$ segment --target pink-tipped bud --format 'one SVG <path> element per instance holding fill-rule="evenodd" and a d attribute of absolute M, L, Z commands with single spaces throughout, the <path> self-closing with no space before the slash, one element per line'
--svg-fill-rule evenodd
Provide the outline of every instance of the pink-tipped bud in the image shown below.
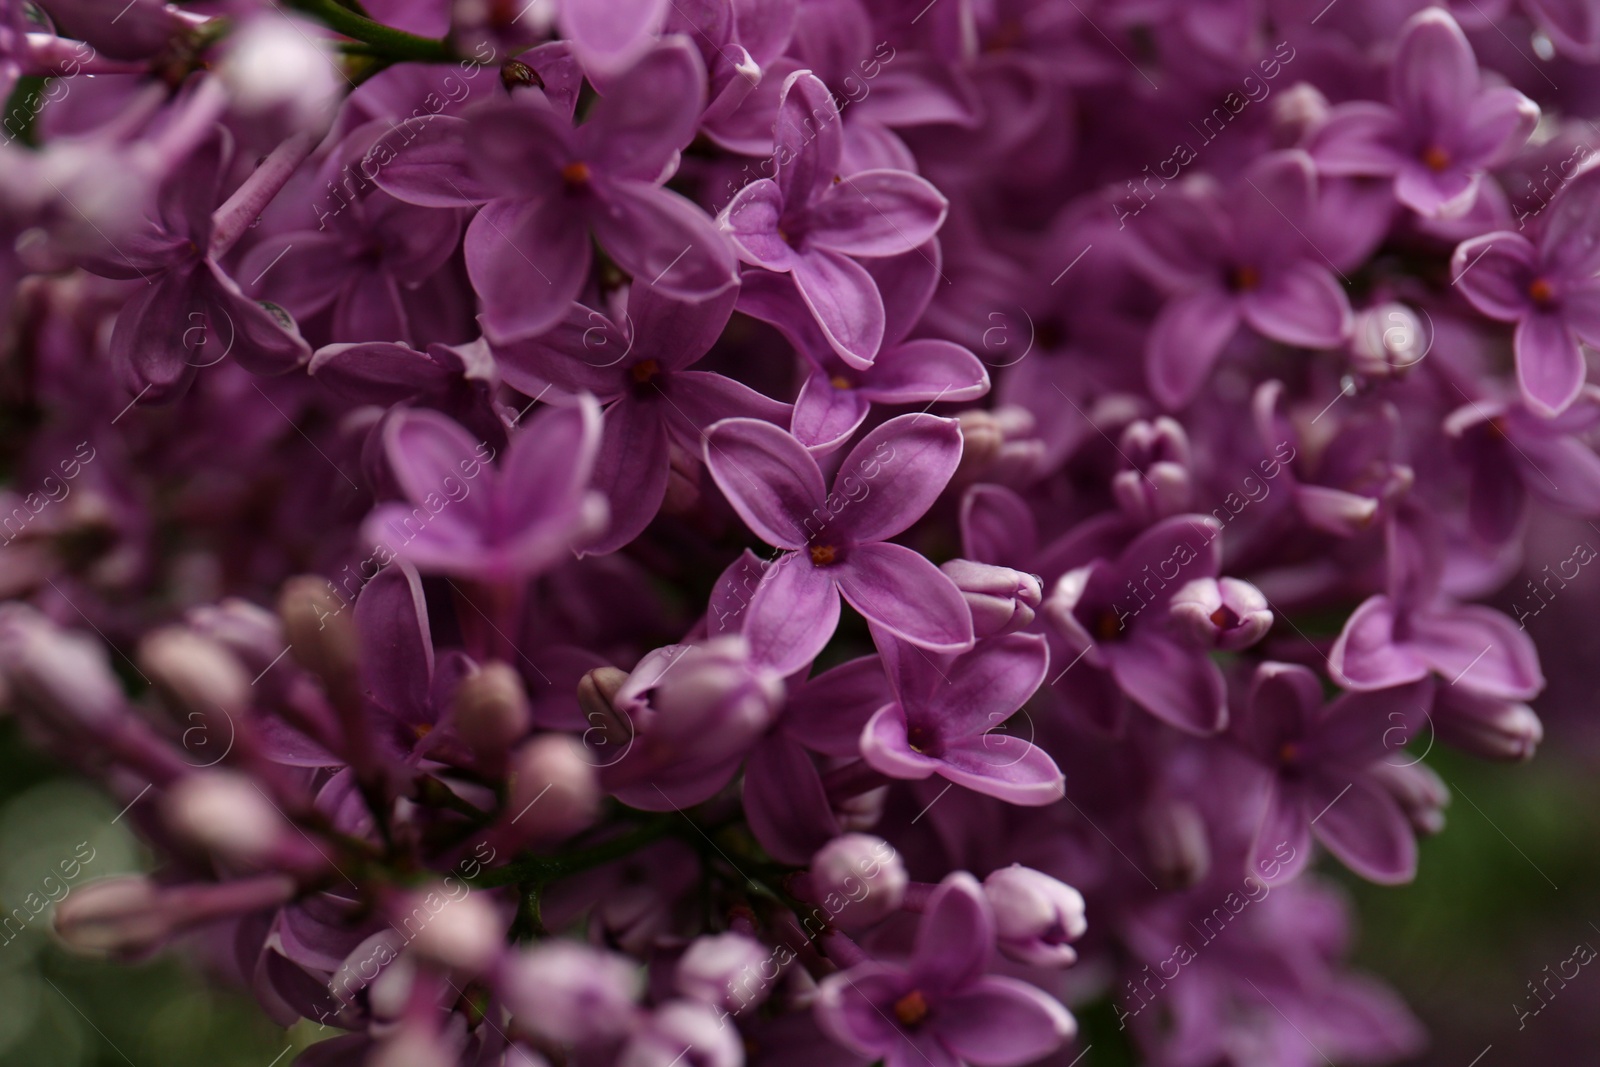
<path fill-rule="evenodd" d="M 152 631 L 139 644 L 138 659 L 141 669 L 179 716 L 241 716 L 251 703 L 250 679 L 236 657 L 221 643 L 180 625 Z"/>
<path fill-rule="evenodd" d="M 1122 432 L 1119 448 L 1129 467 L 1116 473 L 1112 479 L 1113 494 L 1122 510 L 1138 523 L 1149 524 L 1188 510 L 1192 506 L 1193 488 L 1190 473 L 1191 451 L 1186 432 L 1175 420 L 1164 416 L 1150 422 L 1141 419 L 1131 423 Z"/>
<path fill-rule="evenodd" d="M 632 959 L 559 938 L 513 954 L 499 971 L 499 993 L 519 1025 L 558 1045 L 591 1046 L 619 1039 L 632 1029 L 637 1013 L 636 1000 L 641 991 L 642 973 Z"/>
<path fill-rule="evenodd" d="M 830 913 L 832 922 L 846 929 L 859 929 L 884 919 L 899 909 L 905 899 L 909 876 L 897 851 L 882 838 L 860 833 L 848 833 L 836 837 L 815 854 L 811 862 L 811 896 Z"/>
<path fill-rule="evenodd" d="M 1542 723 L 1537 714 L 1526 704 L 1477 693 L 1463 686 L 1441 687 L 1432 715 L 1432 724 L 1440 741 L 1483 758 L 1504 761 L 1522 761 L 1531 759 L 1543 737 Z M 1387 761 L 1393 763 L 1406 762 L 1400 757 L 1392 754 Z"/>
<path fill-rule="evenodd" d="M 1319 89 L 1307 82 L 1299 82 L 1278 94 L 1269 106 L 1270 124 L 1273 145 L 1280 147 L 1292 147 L 1300 144 L 1306 135 L 1323 123 L 1330 109 L 1329 101 Z"/>
<path fill-rule="evenodd" d="M 547 734 L 532 739 L 516 750 L 510 761 L 506 827 L 510 833 L 523 842 L 547 842 L 561 840 L 592 824 L 598 815 L 601 793 L 597 772 L 581 743 L 564 734 Z"/>
<path fill-rule="evenodd" d="M 410 947 L 423 958 L 450 969 L 475 975 L 487 974 L 505 949 L 507 922 L 486 898 L 467 889 L 464 884 L 452 880 L 406 896 L 401 902 L 399 915 L 394 919 L 411 939 Z"/>
<path fill-rule="evenodd" d="M 1170 605 L 1171 619 L 1201 648 L 1237 651 L 1254 644 L 1267 634 L 1273 623 L 1273 614 L 1264 595 L 1250 583 L 1229 577 L 1219 579 L 1203 578 L 1188 582 L 1175 593 Z"/>
<path fill-rule="evenodd" d="M 484 762 L 501 763 L 511 746 L 527 734 L 532 722 L 529 702 L 521 679 L 513 668 L 503 662 L 490 662 L 462 681 L 453 703 L 453 720 L 456 734 Z"/>
<path fill-rule="evenodd" d="M 1349 347 L 1353 367 L 1362 374 L 1374 378 L 1387 378 L 1403 374 L 1422 360 L 1429 348 L 1429 339 L 1417 314 L 1406 305 L 1396 302 L 1389 302 L 1365 309 L 1357 313 Z"/>
<path fill-rule="evenodd" d="M 1418 836 L 1431 836 L 1443 830 L 1445 822 L 1443 811 L 1450 801 L 1449 789 L 1437 773 L 1420 762 L 1409 764 L 1389 761 L 1400 759 L 1397 755 L 1373 764 L 1370 772 L 1380 785 L 1393 796 L 1400 805 Z"/>
<path fill-rule="evenodd" d="M 941 569 L 961 590 L 971 612 L 976 636 L 982 638 L 1007 634 L 1023 629 L 1032 622 L 1042 599 L 1042 584 L 1037 576 L 1008 568 L 958 559 L 941 564 Z"/>
<path fill-rule="evenodd" d="M 662 1005 L 633 1035 L 616 1061 L 617 1067 L 674 1067 L 690 1059 L 699 1067 L 741 1067 L 744 1063 L 744 1048 L 738 1029 L 725 1024 L 717 1010 L 698 1002 L 678 1000 Z"/>
<path fill-rule="evenodd" d="M 682 995 L 717 1008 L 736 1013 L 761 1002 L 769 990 L 769 981 L 761 975 L 762 966 L 775 958 L 772 949 L 744 934 L 728 932 L 695 939 L 678 962 L 674 975 L 675 986 Z"/>
<path fill-rule="evenodd" d="M 229 861 L 244 864 L 261 864 L 286 857 L 285 852 L 298 852 L 296 842 L 303 843 L 277 808 L 248 777 L 231 771 L 209 770 L 187 776 L 173 785 L 162 802 L 167 824 L 176 834 Z"/>
<path fill-rule="evenodd" d="M 88 730 L 102 730 L 115 722 L 126 713 L 122 689 L 110 668 L 104 646 L 86 635 L 62 629 L 31 607 L 15 602 L 0 607 L 0 672 L 5 676 L 12 700 L 47 719 L 62 719 Z"/>
<path fill-rule="evenodd" d="M 1087 927 L 1084 900 L 1077 890 L 1044 873 L 1016 864 L 990 873 L 983 883 L 984 892 L 994 912 L 998 946 L 1005 955 L 1027 965 L 1043 967 L 1064 967 L 1076 961 L 1077 955 L 1069 943 L 1082 936 Z"/>

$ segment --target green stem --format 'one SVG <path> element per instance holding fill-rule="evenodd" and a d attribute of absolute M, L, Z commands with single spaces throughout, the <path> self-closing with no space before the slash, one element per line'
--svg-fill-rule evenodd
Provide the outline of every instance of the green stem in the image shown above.
<path fill-rule="evenodd" d="M 562 855 L 534 856 L 483 872 L 471 882 L 477 888 L 490 888 L 512 884 L 530 883 L 541 886 L 553 880 L 586 870 L 623 857 L 657 840 L 671 832 L 675 821 L 681 821 L 681 816 L 671 815 L 651 820 L 635 830 L 598 845 Z"/>
<path fill-rule="evenodd" d="M 315 17 L 337 32 L 373 47 L 385 57 L 396 61 L 449 62 L 460 58 L 446 41 L 418 36 L 390 27 L 358 14 L 335 0 L 288 0 L 289 6 Z"/>

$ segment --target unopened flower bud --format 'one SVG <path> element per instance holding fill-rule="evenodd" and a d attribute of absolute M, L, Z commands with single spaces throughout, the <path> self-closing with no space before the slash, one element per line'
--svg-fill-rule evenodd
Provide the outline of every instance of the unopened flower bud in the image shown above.
<path fill-rule="evenodd" d="M 1194 805 L 1185 801 L 1155 801 L 1147 809 L 1140 820 L 1140 829 L 1147 852 L 1155 868 L 1156 879 L 1167 889 L 1183 889 L 1191 887 L 1203 880 L 1209 870 L 1210 848 L 1204 818 Z"/>
<path fill-rule="evenodd" d="M 103 729 L 125 713 L 123 692 L 108 663 L 104 647 L 87 635 L 59 628 L 30 606 L 13 603 L 0 607 L 0 670 L 6 677 L 11 698 L 47 717 L 65 719 L 85 729 Z"/>
<path fill-rule="evenodd" d="M 352 612 L 343 611 L 346 605 L 334 595 L 325 579 L 313 575 L 292 577 L 282 587 L 278 607 L 291 657 L 308 671 L 319 678 L 336 704 L 359 702 L 359 640 Z"/>
<path fill-rule="evenodd" d="M 627 716 L 618 710 L 616 702 L 619 693 L 628 680 L 628 673 L 616 667 L 600 667 L 585 674 L 578 684 L 577 701 L 596 743 L 615 745 L 619 751 L 632 739 L 632 727 Z"/>
<path fill-rule="evenodd" d="M 660 1006 L 635 1033 L 617 1059 L 617 1067 L 673 1067 L 691 1056 L 698 1067 L 743 1067 L 744 1049 L 737 1027 L 725 1025 L 717 1011 L 699 1002 L 678 1000 Z"/>
<path fill-rule="evenodd" d="M 586 1046 L 617 1039 L 631 1031 L 643 974 L 631 959 L 570 940 L 552 940 L 513 954 L 502 969 L 499 992 L 519 1025 L 558 1045 Z"/>
<path fill-rule="evenodd" d="M 1190 473 L 1191 451 L 1186 432 L 1176 420 L 1163 416 L 1152 421 L 1136 420 L 1124 428 L 1118 448 L 1130 468 L 1117 472 L 1112 478 L 1112 492 L 1122 510 L 1138 523 L 1149 524 L 1188 510 L 1192 504 L 1193 490 Z"/>
<path fill-rule="evenodd" d="M 1420 762 L 1408 764 L 1384 759 L 1373 765 L 1370 772 L 1380 785 L 1393 796 L 1400 805 L 1418 835 L 1429 836 L 1439 833 L 1445 826 L 1443 810 L 1449 803 L 1450 795 L 1448 788 L 1438 774 Z"/>
<path fill-rule="evenodd" d="M 410 947 L 422 957 L 447 968 L 476 975 L 487 973 L 505 948 L 507 924 L 489 901 L 465 888 L 461 882 L 451 881 L 409 894 L 400 901 L 399 914 L 390 918 L 410 939 Z"/>
<path fill-rule="evenodd" d="M 228 36 L 227 53 L 218 66 L 218 75 L 228 90 L 233 107 L 242 116 L 271 122 L 282 136 L 319 125 L 337 98 L 341 84 L 336 57 L 311 25 L 301 25 L 284 12 L 248 19 Z"/>
<path fill-rule="evenodd" d="M 972 481 L 999 457 L 1005 441 L 1005 433 L 1001 422 L 990 412 L 978 409 L 970 409 L 961 412 L 956 416 L 962 435 L 962 454 L 954 480 L 958 482 Z"/>
<path fill-rule="evenodd" d="M 676 989 L 685 996 L 734 1013 L 761 1002 L 768 991 L 767 980 L 761 976 L 760 969 L 772 956 L 772 950 L 753 938 L 735 931 L 695 939 L 678 962 L 674 977 Z"/>
<path fill-rule="evenodd" d="M 238 863 L 262 863 L 275 856 L 290 839 L 292 829 L 271 801 L 244 775 L 232 771 L 210 770 L 190 775 L 174 784 L 162 801 L 167 822 L 174 832 L 206 850 Z"/>
<path fill-rule="evenodd" d="M 58 905 L 54 918 L 56 932 L 69 947 L 87 954 L 135 959 L 148 955 L 182 930 L 220 919 L 282 905 L 292 899 L 297 889 L 294 880 L 279 873 L 225 883 L 162 887 L 143 876 L 118 877 L 91 883 L 74 891 Z"/>
<path fill-rule="evenodd" d="M 858 929 L 882 920 L 897 911 L 904 901 L 910 878 L 897 851 L 882 838 L 860 833 L 848 833 L 836 837 L 816 853 L 811 862 L 810 874 L 813 897 L 830 910 L 833 922 L 847 929 Z"/>
<path fill-rule="evenodd" d="M 1318 88 L 1308 82 L 1299 82 L 1277 95 L 1269 106 L 1269 112 L 1273 144 L 1280 147 L 1290 147 L 1300 144 L 1305 136 L 1324 121 L 1330 109 L 1329 101 Z"/>
<path fill-rule="evenodd" d="M 601 793 L 596 771 L 579 742 L 564 734 L 546 734 L 528 741 L 512 755 L 509 772 L 508 807 L 511 817 L 508 827 L 521 841 L 553 841 L 563 839 L 592 824 L 598 814 Z"/>
<path fill-rule="evenodd" d="M 1219 579 L 1205 578 L 1189 581 L 1175 593 L 1170 605 L 1171 618 L 1200 648 L 1238 651 L 1256 643 L 1269 631 L 1273 623 L 1273 614 L 1264 595 L 1250 583 L 1229 577 Z"/>
<path fill-rule="evenodd" d="M 221 643 L 179 625 L 153 631 L 140 642 L 138 661 L 143 672 L 160 691 L 175 711 L 184 716 L 194 713 L 207 716 L 219 711 L 229 716 L 241 716 L 250 704 L 250 680 L 236 657 Z"/>
<path fill-rule="evenodd" d="M 1008 568 L 958 559 L 941 564 L 941 569 L 961 590 L 971 612 L 976 636 L 982 638 L 1011 633 L 1024 628 L 1032 622 L 1042 599 L 1042 587 L 1039 577 Z"/>
<path fill-rule="evenodd" d="M 489 762 L 501 761 L 511 745 L 526 735 L 531 725 L 531 713 L 527 696 L 521 679 L 513 668 L 503 662 L 490 662 L 462 681 L 453 702 L 453 720 L 456 733 L 479 758 Z"/>
<path fill-rule="evenodd" d="M 1027 965 L 1043 967 L 1064 967 L 1076 961 L 1076 952 L 1068 943 L 1082 936 L 1086 929 L 1084 900 L 1077 890 L 1046 874 L 1017 864 L 990 873 L 983 883 L 984 892 L 994 912 L 998 947 L 1007 956 Z"/>
<path fill-rule="evenodd" d="M 1421 361 L 1429 348 L 1422 321 L 1408 306 L 1397 302 L 1388 302 L 1357 312 L 1349 346 L 1352 364 L 1358 372 L 1369 377 L 1382 378 L 1401 374 Z"/>
<path fill-rule="evenodd" d="M 1542 724 L 1537 714 L 1528 705 L 1475 692 L 1463 686 L 1441 687 L 1432 714 L 1432 724 L 1441 741 L 1483 758 L 1506 761 L 1519 761 L 1531 759 L 1543 737 Z"/>

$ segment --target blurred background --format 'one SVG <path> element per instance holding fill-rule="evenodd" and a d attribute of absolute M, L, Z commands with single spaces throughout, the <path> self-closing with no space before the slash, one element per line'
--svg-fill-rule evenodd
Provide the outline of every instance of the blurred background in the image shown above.
<path fill-rule="evenodd" d="M 1432 1032 L 1432 1045 L 1415 1067 L 1511 1067 L 1531 1064 L 1600 1067 L 1600 791 L 1600 668 L 1600 575 L 1584 572 L 1527 621 L 1553 684 L 1535 704 L 1546 724 L 1545 743 L 1531 764 L 1494 765 L 1463 758 L 1420 736 L 1413 749 L 1449 783 L 1453 797 L 1444 833 L 1422 842 L 1419 878 L 1408 887 L 1384 888 L 1363 884 L 1331 863 L 1322 867 L 1351 893 L 1359 919 L 1357 963 L 1395 986 Z M 135 968 L 77 958 L 58 947 L 50 933 L 50 901 L 93 879 L 147 868 L 150 859 L 113 803 L 85 782 L 61 774 L 28 749 L 12 722 L 0 722 L 0 1067 L 286 1067 L 306 1044 L 331 1035 L 306 1022 L 287 1034 L 266 1020 L 247 996 L 216 984 L 171 955 Z M 1600 548 L 1600 530 L 1561 522 L 1542 527 L 1531 540 L 1526 573 L 1537 573 L 1543 559 L 1565 560 L 1579 540 Z M 1129 1061 L 1102 1009 L 1083 1019 L 1095 1046 L 1078 1067 L 1120 1067 Z M 1509 612 L 1526 578 L 1517 578 L 1498 606 Z"/>

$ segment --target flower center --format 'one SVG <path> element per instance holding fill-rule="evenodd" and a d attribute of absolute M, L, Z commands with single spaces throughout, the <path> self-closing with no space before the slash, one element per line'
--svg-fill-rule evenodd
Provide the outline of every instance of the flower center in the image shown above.
<path fill-rule="evenodd" d="M 1094 633 L 1097 639 L 1101 641 L 1109 641 L 1118 638 L 1124 628 L 1121 619 L 1115 610 L 1108 608 L 1101 612 L 1095 620 Z"/>
<path fill-rule="evenodd" d="M 1280 763 L 1287 765 L 1293 765 L 1297 763 L 1301 754 L 1300 744 L 1293 741 L 1286 741 L 1279 747 L 1278 756 Z"/>
<path fill-rule="evenodd" d="M 1241 621 L 1240 616 L 1228 606 L 1224 604 L 1214 611 L 1209 617 L 1213 624 L 1224 630 L 1228 630 L 1237 627 Z"/>
<path fill-rule="evenodd" d="M 1248 265 L 1236 266 L 1232 271 L 1230 279 L 1234 291 L 1247 292 L 1256 288 L 1261 280 L 1260 272 L 1254 267 Z"/>
<path fill-rule="evenodd" d="M 809 547 L 810 558 L 814 565 L 820 567 L 831 565 L 837 561 L 837 548 L 832 545 L 814 544 Z"/>
<path fill-rule="evenodd" d="M 1543 277 L 1537 277 L 1527 286 L 1527 292 L 1530 298 L 1537 304 L 1548 307 L 1555 299 L 1555 287 L 1549 280 Z"/>
<path fill-rule="evenodd" d="M 849 390 L 853 388 L 853 383 L 842 374 L 840 375 L 834 375 L 830 380 L 830 385 L 837 390 Z"/>
<path fill-rule="evenodd" d="M 926 727 L 918 724 L 910 724 L 907 729 L 907 745 L 915 752 L 922 755 L 927 755 L 934 744 L 934 737 Z"/>
<path fill-rule="evenodd" d="M 630 370 L 630 376 L 635 383 L 641 385 L 650 383 L 660 372 L 660 365 L 656 359 L 646 359 L 634 365 Z"/>
<path fill-rule="evenodd" d="M 1437 173 L 1442 172 L 1451 166 L 1452 160 L 1450 154 L 1444 149 L 1437 145 L 1430 145 L 1421 154 L 1422 162 L 1431 170 Z"/>
<path fill-rule="evenodd" d="M 893 1012 L 896 1018 L 904 1027 L 915 1027 L 925 1021 L 929 1013 L 929 1006 L 925 997 L 920 990 L 913 990 L 897 1000 L 893 1006 Z"/>
<path fill-rule="evenodd" d="M 561 171 L 561 176 L 569 187 L 581 187 L 588 184 L 592 177 L 591 169 L 585 162 L 575 161 L 564 166 Z"/>

